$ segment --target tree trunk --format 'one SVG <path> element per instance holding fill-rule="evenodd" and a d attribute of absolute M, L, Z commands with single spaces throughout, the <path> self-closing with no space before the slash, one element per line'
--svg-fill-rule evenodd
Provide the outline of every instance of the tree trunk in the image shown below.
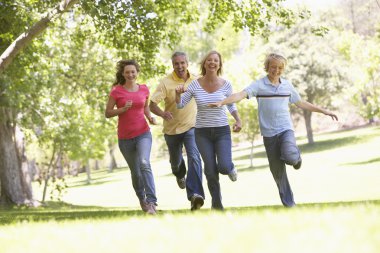
<path fill-rule="evenodd" d="M 58 161 L 59 157 L 59 154 L 54 165 L 53 162 L 55 157 L 56 151 L 56 145 L 54 142 L 53 149 L 53 150 L 51 158 L 47 168 L 45 177 L 44 178 L 44 183 L 43 194 L 41 202 L 45 202 L 47 189 L 50 178 L 52 175 L 52 173 L 51 168 L 53 171 Z"/>
<path fill-rule="evenodd" d="M 314 144 L 313 135 L 313 133 L 311 123 L 312 112 L 311 112 L 307 110 L 303 110 L 304 120 L 305 118 L 305 123 L 307 134 L 308 143 L 310 144 Z"/>
<path fill-rule="evenodd" d="M 251 141 L 250 157 L 250 166 L 252 169 L 253 165 L 253 156 L 254 142 L 254 138 L 252 138 Z"/>
<path fill-rule="evenodd" d="M 16 151 L 17 149 L 19 157 L 18 158 L 21 163 L 21 172 L 22 170 L 21 182 L 26 195 L 26 199 L 33 200 L 32 181 L 32 175 L 29 169 L 28 158 L 27 160 L 26 150 L 26 146 L 24 133 L 21 130 L 21 129 L 16 126 L 15 131 Z M 38 204 L 32 202 L 33 205 Z"/>
<path fill-rule="evenodd" d="M 91 173 L 90 168 L 88 160 L 85 166 L 85 169 L 87 177 L 87 184 L 91 184 Z"/>
<path fill-rule="evenodd" d="M 95 166 L 94 170 L 99 170 L 100 166 L 99 165 L 99 160 L 95 160 Z"/>
<path fill-rule="evenodd" d="M 29 199 L 27 194 L 28 190 L 24 188 L 23 181 L 23 176 L 20 157 L 18 154 L 15 137 L 15 126 L 12 115 L 14 115 L 11 109 L 3 107 L 0 107 L 0 183 L 1 185 L 0 202 L 5 205 L 18 204 L 16 205 L 28 204 L 32 202 L 32 199 Z"/>
<path fill-rule="evenodd" d="M 114 168 L 116 168 L 117 167 L 116 162 L 116 160 L 114 154 L 114 147 L 113 145 L 109 145 L 110 162 L 109 165 L 109 172 L 112 172 Z"/>
<path fill-rule="evenodd" d="M 56 174 L 57 178 L 61 179 L 63 178 L 65 173 L 64 174 L 64 169 L 62 159 L 63 161 L 62 153 L 61 151 L 58 155 L 56 168 L 57 170 Z"/>

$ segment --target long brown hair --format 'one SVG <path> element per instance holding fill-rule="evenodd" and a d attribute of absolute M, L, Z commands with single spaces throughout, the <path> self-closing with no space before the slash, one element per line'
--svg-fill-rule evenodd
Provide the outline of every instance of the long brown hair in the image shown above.
<path fill-rule="evenodd" d="M 116 78 L 114 84 L 113 82 L 113 86 L 118 84 L 122 85 L 125 84 L 126 81 L 123 75 L 122 75 L 124 71 L 124 67 L 128 65 L 134 65 L 136 68 L 137 72 L 140 72 L 140 67 L 138 63 L 134 60 L 120 60 L 117 64 L 116 70 L 117 70 L 116 74 Z"/>

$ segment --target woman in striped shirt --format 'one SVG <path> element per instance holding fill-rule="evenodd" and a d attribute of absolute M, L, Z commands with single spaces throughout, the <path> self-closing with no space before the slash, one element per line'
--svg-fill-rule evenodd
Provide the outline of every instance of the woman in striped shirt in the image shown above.
<path fill-rule="evenodd" d="M 212 209 L 223 210 L 222 200 L 219 179 L 219 174 L 228 175 L 232 181 L 237 181 L 237 172 L 232 161 L 232 148 L 231 133 L 228 121 L 227 111 L 225 107 L 209 107 L 208 104 L 217 102 L 226 98 L 232 94 L 232 86 L 230 82 L 220 77 L 222 73 L 222 59 L 220 53 L 211 50 L 201 62 L 201 73 L 202 77 L 191 82 L 186 90 L 183 85 L 179 85 L 176 89 L 176 95 L 177 108 L 183 108 L 194 96 L 197 106 L 197 112 L 195 130 L 195 136 L 196 142 L 204 163 L 204 169 L 212 201 Z M 235 104 L 228 104 L 226 107 L 236 121 L 232 128 L 235 133 L 241 131 L 241 121 Z"/>

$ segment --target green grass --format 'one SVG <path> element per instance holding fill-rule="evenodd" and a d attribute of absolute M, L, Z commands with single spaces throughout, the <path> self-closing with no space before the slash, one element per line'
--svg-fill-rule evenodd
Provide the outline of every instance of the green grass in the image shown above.
<path fill-rule="evenodd" d="M 131 184 L 129 171 L 125 168 L 116 170 L 112 173 L 105 171 L 92 172 L 92 183 L 88 185 L 84 174 L 67 179 L 68 187 L 63 203 L 51 202 L 38 208 L 16 207 L 8 209 L 0 209 L 0 252 L 149 252 L 316 252 L 320 253 L 353 252 L 377 253 L 380 246 L 380 127 L 375 126 L 315 135 L 315 145 L 307 145 L 305 137 L 297 140 L 303 155 L 303 167 L 298 171 L 288 168 L 288 174 L 298 207 L 289 209 L 281 206 L 277 190 L 269 170 L 263 147 L 259 145 L 254 148 L 253 168 L 249 166 L 249 146 L 241 144 L 234 148 L 233 155 L 239 174 L 237 183 L 233 183 L 224 176 L 220 177 L 225 212 L 210 211 L 210 198 L 205 181 L 206 200 L 204 207 L 199 212 L 191 213 L 184 190 L 178 189 L 167 161 L 156 161 L 152 163 L 155 177 L 158 200 L 158 215 L 154 217 L 148 216 L 141 212 Z M 33 191 L 39 199 L 43 188 L 36 184 Z"/>
<path fill-rule="evenodd" d="M 364 201 L 360 202 L 316 204 L 302 204 L 296 208 L 288 209 L 277 206 L 270 206 L 235 208 L 229 208 L 224 212 L 213 212 L 206 209 L 194 214 L 188 211 L 160 211 L 156 217 L 145 216 L 131 210 L 100 210 L 96 208 L 90 210 L 74 207 L 70 210 L 47 210 L 39 212 L 25 210 L 34 220 L 27 220 L 1 226 L 0 232 L 1 252 L 7 253 L 28 252 L 147 252 L 153 251 L 158 252 L 267 252 L 317 252 L 332 253 L 341 252 L 348 253 L 367 252 L 376 252 L 380 246 L 380 226 L 379 201 Z"/>

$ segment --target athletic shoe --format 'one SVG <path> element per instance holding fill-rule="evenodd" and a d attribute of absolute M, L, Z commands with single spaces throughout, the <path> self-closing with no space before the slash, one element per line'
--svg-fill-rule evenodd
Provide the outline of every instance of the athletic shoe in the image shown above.
<path fill-rule="evenodd" d="M 298 170 L 298 168 L 299 170 L 302 164 L 302 159 L 300 159 L 297 164 L 293 165 L 294 169 Z"/>
<path fill-rule="evenodd" d="M 142 199 L 139 200 L 141 208 L 144 212 L 148 212 L 149 208 L 148 203 L 147 204 L 146 200 L 140 200 Z"/>
<path fill-rule="evenodd" d="M 203 206 L 204 202 L 204 201 L 203 197 L 197 194 L 194 194 L 191 198 L 191 211 L 197 210 L 201 208 Z"/>
<path fill-rule="evenodd" d="M 182 178 L 176 178 L 178 186 L 180 187 L 178 188 L 185 189 L 186 185 L 186 178 L 184 177 Z"/>
<path fill-rule="evenodd" d="M 237 172 L 235 168 L 234 168 L 231 173 L 228 174 L 228 178 L 229 177 L 231 181 L 235 182 L 237 179 Z"/>
<path fill-rule="evenodd" d="M 148 204 L 148 208 L 147 213 L 151 215 L 155 215 L 157 213 L 156 208 L 156 204 L 154 203 L 148 203 L 147 206 Z"/>

